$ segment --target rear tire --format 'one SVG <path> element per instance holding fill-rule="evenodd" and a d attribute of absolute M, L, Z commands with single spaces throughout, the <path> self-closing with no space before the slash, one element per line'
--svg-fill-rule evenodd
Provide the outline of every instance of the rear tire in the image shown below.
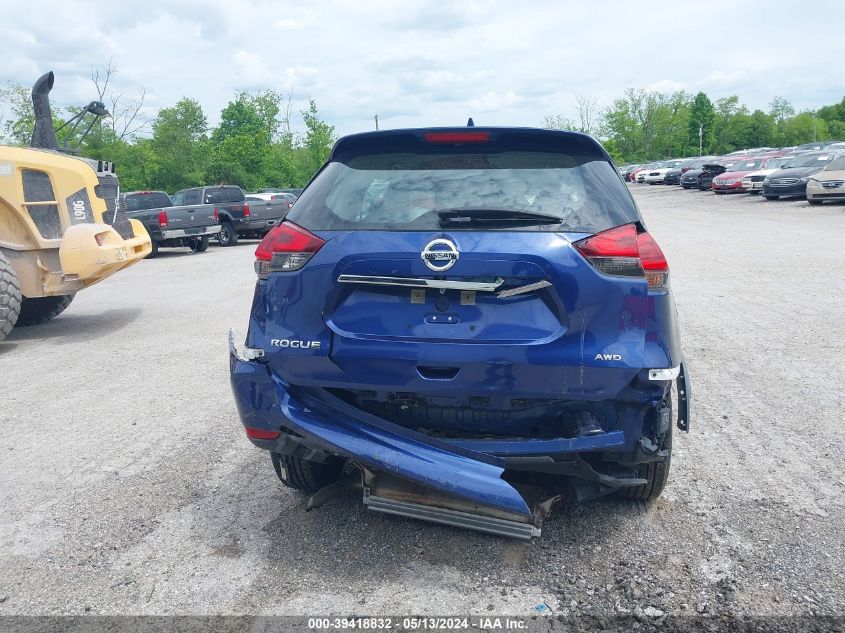
<path fill-rule="evenodd" d="M 17 322 L 21 308 L 22 297 L 15 272 L 5 255 L 0 250 L 0 341 L 5 339 Z"/>
<path fill-rule="evenodd" d="M 811 205 L 817 206 L 822 204 L 823 202 L 822 200 L 818 200 L 808 199 L 808 203 Z"/>
<path fill-rule="evenodd" d="M 203 236 L 199 238 L 194 238 L 191 242 L 190 247 L 193 252 L 201 253 L 207 251 L 209 244 L 209 236 Z"/>
<path fill-rule="evenodd" d="M 18 326 L 29 326 L 42 324 L 54 318 L 63 312 L 71 303 L 75 295 L 62 295 L 58 296 L 54 296 L 34 298 L 23 298 L 21 303 L 20 312 L 17 323 Z"/>
<path fill-rule="evenodd" d="M 236 245 L 238 241 L 238 235 L 231 222 L 225 221 L 221 223 L 221 229 L 218 235 L 218 240 L 221 246 L 226 247 Z"/>
<path fill-rule="evenodd" d="M 341 458 L 332 458 L 326 462 L 317 462 L 271 452 L 271 459 L 277 475 L 285 486 L 307 492 L 313 493 L 338 480 L 344 463 Z"/>
<path fill-rule="evenodd" d="M 150 253 L 146 257 L 146 259 L 152 259 L 158 256 L 159 252 L 159 244 L 155 240 L 151 240 L 151 249 Z"/>
<path fill-rule="evenodd" d="M 665 450 L 669 453 L 664 460 L 641 465 L 637 477 L 648 480 L 646 484 L 634 487 L 626 488 L 619 492 L 623 497 L 640 501 L 650 501 L 658 498 L 661 494 L 668 479 L 671 461 L 673 427 L 675 410 L 671 407 L 671 393 L 667 396 L 670 409 L 670 421 L 668 430 L 658 438 L 658 446 L 660 450 Z"/>
<path fill-rule="evenodd" d="M 779 199 L 779 196 L 775 195 L 766 195 L 764 196 L 767 201 L 771 201 Z"/>

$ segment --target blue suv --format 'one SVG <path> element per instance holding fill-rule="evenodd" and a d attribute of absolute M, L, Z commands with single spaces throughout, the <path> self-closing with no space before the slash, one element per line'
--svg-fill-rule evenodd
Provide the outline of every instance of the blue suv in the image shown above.
<path fill-rule="evenodd" d="M 578 133 L 522 128 L 469 128 L 388 130 L 343 137 L 281 224 L 270 231 L 255 251 L 257 279 L 245 345 L 230 334 L 231 385 L 247 437 L 269 453 L 277 475 L 286 485 L 315 494 L 309 504 L 317 505 L 339 490 L 359 487 L 370 509 L 526 539 L 539 535 L 543 519 L 563 494 L 583 501 L 616 492 L 633 499 L 650 500 L 661 494 L 669 472 L 673 427 L 689 430 L 689 392 L 667 262 L 605 150 L 591 137 Z"/>

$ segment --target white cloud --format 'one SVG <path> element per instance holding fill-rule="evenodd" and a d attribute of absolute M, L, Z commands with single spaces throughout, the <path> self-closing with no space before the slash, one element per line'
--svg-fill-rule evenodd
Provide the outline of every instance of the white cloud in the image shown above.
<path fill-rule="evenodd" d="M 150 106 L 169 106 L 185 95 L 200 100 L 212 124 L 236 90 L 269 88 L 293 94 L 293 111 L 304 109 L 309 97 L 316 98 L 321 114 L 343 134 L 372 128 L 375 113 L 384 127 L 461 124 L 471 115 L 480 124 L 538 125 L 547 113 L 573 117 L 575 95 L 593 96 L 604 107 L 627 88 L 706 90 L 714 100 L 735 93 L 751 108 L 765 107 L 776 94 L 788 98 L 798 109 L 816 107 L 842 99 L 842 88 L 829 81 L 831 62 L 845 57 L 845 39 L 839 36 L 845 20 L 845 3 L 815 1 L 814 12 L 825 14 L 825 20 L 813 22 L 813 37 L 822 48 L 795 43 L 794 0 L 771 0 L 753 21 L 744 22 L 741 37 L 727 29 L 702 29 L 709 15 L 736 13 L 734 0 L 711 0 L 703 10 L 701 4 L 654 0 L 646 9 L 629 3 L 594 4 L 545 0 L 529 3 L 487 0 L 447 3 L 436 0 L 391 1 L 314 0 L 310 3 L 277 3 L 264 0 L 173 0 L 165 5 L 135 0 L 97 4 L 75 0 L 59 3 L 36 0 L 26 3 L 6 3 L 0 37 L 6 44 L 0 78 L 31 84 L 40 73 L 53 68 L 57 74 L 54 100 L 61 105 L 84 103 L 92 97 L 91 66 L 103 66 L 113 55 L 119 70 L 113 81 L 116 89 L 129 93 L 142 84 L 150 91 Z"/>
<path fill-rule="evenodd" d="M 686 88 L 685 84 L 668 79 L 662 79 L 646 86 L 646 89 L 651 91 L 662 92 L 675 92 L 685 90 Z"/>

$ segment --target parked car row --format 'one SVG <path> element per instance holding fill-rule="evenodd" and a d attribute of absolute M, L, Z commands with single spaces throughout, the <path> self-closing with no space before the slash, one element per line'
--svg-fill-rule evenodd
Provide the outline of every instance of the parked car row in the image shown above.
<path fill-rule="evenodd" d="M 161 247 L 189 247 L 197 253 L 207 250 L 210 238 L 216 237 L 221 246 L 231 246 L 237 243 L 240 237 L 261 239 L 286 216 L 298 196 L 288 192 L 262 192 L 246 194 L 240 187 L 233 185 L 216 185 L 179 190 L 171 196 L 162 191 L 138 191 L 126 193 L 123 198 L 128 217 L 137 219 L 143 223 L 152 240 L 152 251 L 148 258 L 155 257 Z"/>
<path fill-rule="evenodd" d="M 736 193 L 762 194 L 768 201 L 784 197 L 805 197 L 810 204 L 820 204 L 826 200 L 845 199 L 845 142 L 825 141 L 787 148 L 755 148 L 726 155 L 658 161 L 642 165 L 632 165 L 619 168 L 619 175 L 626 181 L 653 185 L 657 184 L 678 185 L 686 189 L 710 190 L 717 194 Z"/>

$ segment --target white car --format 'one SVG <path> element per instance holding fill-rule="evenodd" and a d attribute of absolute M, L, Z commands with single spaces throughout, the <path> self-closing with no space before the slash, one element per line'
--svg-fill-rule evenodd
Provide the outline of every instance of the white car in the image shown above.
<path fill-rule="evenodd" d="M 760 170 L 748 173 L 742 178 L 741 185 L 742 189 L 751 194 L 758 194 L 762 192 L 764 178 L 780 169 L 783 165 L 789 162 L 795 156 L 772 158 L 767 161 L 765 169 Z"/>
<path fill-rule="evenodd" d="M 682 160 L 675 160 L 671 161 L 666 161 L 659 163 L 657 168 L 642 171 L 644 175 L 642 182 L 650 184 L 656 184 L 663 183 L 667 172 L 673 169 L 675 169 L 685 161 Z"/>

